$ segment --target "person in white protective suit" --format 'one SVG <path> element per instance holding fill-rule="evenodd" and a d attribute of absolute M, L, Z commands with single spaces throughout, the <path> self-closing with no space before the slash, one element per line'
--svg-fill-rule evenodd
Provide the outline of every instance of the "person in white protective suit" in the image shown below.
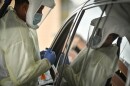
<path fill-rule="evenodd" d="M 98 28 L 96 32 L 96 35 L 92 37 L 92 41 L 91 42 L 89 41 L 90 43 L 92 43 L 87 45 L 90 46 L 90 50 L 88 52 L 88 47 L 84 48 L 78 55 L 76 59 L 69 65 L 65 65 L 65 67 L 63 73 L 63 79 L 61 83 L 61 86 L 105 86 L 106 83 L 109 78 L 112 77 L 112 76 L 117 69 L 118 56 L 117 55 L 118 47 L 114 44 L 111 43 L 118 37 L 118 35 L 114 33 L 110 33 L 107 37 L 105 41 L 101 46 L 97 48 L 94 48 L 92 47 L 99 43 L 100 40 L 101 42 L 101 37 L 102 29 Z M 85 63 L 83 68 L 82 70 L 83 63 Z M 86 58 L 85 60 L 84 62 L 84 58 Z"/>
<path fill-rule="evenodd" d="M 36 30 L 44 19 L 41 13 L 46 7 L 50 8 L 48 12 L 55 6 L 54 0 L 15 0 L 15 4 L 14 9 L 11 7 L 9 7 L 8 11 L 0 20 L 0 86 L 38 86 L 38 76 L 39 76 L 47 71 L 51 68 L 51 64 L 55 64 L 54 63 L 56 57 L 55 54 L 51 49 L 47 50 L 46 51 L 44 57 L 41 57 L 44 59 L 41 59 L 38 45 L 38 42 Z"/>

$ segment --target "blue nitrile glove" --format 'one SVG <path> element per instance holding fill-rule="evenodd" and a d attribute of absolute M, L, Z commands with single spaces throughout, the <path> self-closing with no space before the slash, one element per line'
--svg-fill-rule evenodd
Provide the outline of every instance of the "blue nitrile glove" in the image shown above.
<path fill-rule="evenodd" d="M 5 0 L 4 3 L 6 4 L 10 4 L 12 0 Z"/>
<path fill-rule="evenodd" d="M 41 53 L 41 59 L 45 58 L 49 60 L 51 64 L 54 64 L 56 59 L 56 57 L 55 52 L 50 49 L 52 48 L 47 48 L 46 50 L 41 52 L 40 55 Z"/>

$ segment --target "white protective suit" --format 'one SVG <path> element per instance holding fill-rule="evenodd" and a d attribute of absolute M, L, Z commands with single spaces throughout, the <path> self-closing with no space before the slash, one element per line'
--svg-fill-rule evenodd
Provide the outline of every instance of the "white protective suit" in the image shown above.
<path fill-rule="evenodd" d="M 39 76 L 48 70 L 51 66 L 51 65 L 47 59 L 44 59 L 40 60 L 40 55 L 39 51 L 37 35 L 35 30 L 31 29 L 27 26 L 25 22 L 18 18 L 18 17 L 12 7 L 10 9 L 3 18 L 0 19 L 0 86 L 37 86 L 37 80 L 38 76 Z"/>
<path fill-rule="evenodd" d="M 79 82 L 79 86 L 105 86 L 107 79 L 111 77 L 116 70 L 117 69 L 117 65 L 116 65 L 118 61 L 117 54 L 118 47 L 114 45 L 113 46 L 101 48 L 95 49 L 90 49 L 89 54 L 88 52 L 88 57 L 86 57 L 87 51 L 88 49 L 86 48 L 82 50 L 74 61 L 75 62 L 72 62 L 70 66 L 66 66 L 63 73 L 64 78 L 61 84 L 61 86 L 78 86 L 78 82 Z M 81 70 L 83 62 L 84 57 L 85 58 L 87 58 L 85 62 L 85 68 L 82 74 L 80 82 L 79 81 L 79 77 Z M 64 80 L 65 78 L 66 82 Z"/>

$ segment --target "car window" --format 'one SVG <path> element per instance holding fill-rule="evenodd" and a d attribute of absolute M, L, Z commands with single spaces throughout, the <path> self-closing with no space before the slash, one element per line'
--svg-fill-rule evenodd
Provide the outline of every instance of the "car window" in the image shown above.
<path fill-rule="evenodd" d="M 70 63 L 71 62 L 75 59 L 78 54 L 83 48 L 87 47 L 87 41 L 91 35 L 93 30 L 93 26 L 91 25 L 91 21 L 96 18 L 99 18 L 102 12 L 100 8 L 98 7 L 94 7 L 94 8 L 86 10 L 85 11 L 85 12 L 78 27 L 77 26 L 77 30 L 74 38 L 70 49 L 69 50 L 68 56 L 69 58 Z M 96 14 L 95 12 L 96 10 Z"/>
<path fill-rule="evenodd" d="M 68 42 L 67 44 L 68 37 L 66 36 L 73 34 L 73 30 L 72 32 L 70 29 L 76 16 L 75 14 L 75 16 L 73 15 L 74 16 L 71 22 L 69 21 L 66 22 L 65 27 L 61 28 L 64 29 L 64 32 L 59 33 L 63 35 L 62 36 L 60 35 L 59 34 L 60 40 L 65 40 L 63 41 L 59 41 L 57 46 L 59 46 L 63 48 L 61 49 L 57 49 L 60 50 L 60 54 L 61 52 L 65 54 L 67 50 L 67 47 L 70 46 L 69 51 L 68 53 L 67 51 L 67 55 L 69 59 L 69 62 L 71 62 L 75 59 L 78 54 L 83 48 L 87 47 L 87 44 L 88 40 L 92 33 L 94 28 L 95 27 L 91 25 L 91 21 L 96 18 L 99 18 L 101 16 L 102 12 L 102 11 L 99 7 L 95 7 L 90 9 L 85 10 L 84 15 L 83 13 L 82 18 L 77 28 L 74 29 L 78 29 L 77 30 L 73 39 L 72 43 L 69 44 Z M 107 15 L 104 12 L 103 16 Z M 121 54 L 123 55 L 127 55 L 126 57 L 129 55 L 125 54 Z M 123 58 L 124 58 L 124 56 L 120 56 Z M 62 46 L 59 45 L 63 44 L 62 45 Z M 55 46 L 54 50 L 56 48 Z M 69 31 L 66 30 L 68 29 Z M 95 12 L 96 10 L 96 14 Z M 71 44 L 71 46 L 69 45 Z M 126 53 L 125 51 L 124 53 Z M 127 49 L 126 50 L 127 52 Z"/>
<path fill-rule="evenodd" d="M 53 41 L 51 47 L 53 51 L 55 51 L 56 56 L 57 56 L 55 64 L 56 67 L 58 61 L 60 57 L 63 52 L 64 48 L 65 50 L 66 42 L 68 37 L 68 33 L 69 34 L 71 30 L 71 26 L 76 16 L 76 14 L 72 15 L 65 23 L 65 25 L 64 23 L 61 29 L 60 29 Z"/>
<path fill-rule="evenodd" d="M 51 48 L 55 51 L 57 58 L 56 63 L 57 63 L 61 55 L 62 54 L 67 54 L 67 56 L 69 60 L 69 62 L 72 62 L 76 57 L 81 50 L 85 47 L 86 47 L 88 34 L 88 32 L 90 36 L 93 30 L 93 26 L 91 25 L 90 25 L 92 20 L 96 18 L 99 18 L 102 12 L 100 8 L 99 7 L 95 7 L 90 9 L 84 10 L 83 9 L 81 16 L 80 14 L 81 22 L 79 18 L 78 20 L 78 23 L 74 29 L 78 30 L 76 32 L 75 34 L 73 30 L 72 31 L 73 27 L 72 29 L 73 24 L 77 21 L 75 21 L 77 16 L 80 11 L 78 11 L 69 18 L 65 23 L 60 30 L 52 43 L 51 47 L 53 47 Z M 70 38 L 73 34 L 75 35 L 74 38 Z M 70 48 L 68 51 L 68 46 L 70 46 Z M 70 41 L 73 40 L 72 44 Z M 97 12 L 95 15 L 95 11 Z M 61 56 L 64 57 L 63 55 Z M 70 44 L 68 43 L 70 42 Z"/>

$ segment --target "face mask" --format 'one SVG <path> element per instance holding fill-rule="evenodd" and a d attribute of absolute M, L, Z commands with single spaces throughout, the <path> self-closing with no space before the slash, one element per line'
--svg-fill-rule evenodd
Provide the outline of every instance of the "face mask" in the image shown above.
<path fill-rule="evenodd" d="M 36 25 L 40 22 L 42 18 L 42 14 L 40 13 L 36 13 L 34 17 L 33 24 Z"/>

